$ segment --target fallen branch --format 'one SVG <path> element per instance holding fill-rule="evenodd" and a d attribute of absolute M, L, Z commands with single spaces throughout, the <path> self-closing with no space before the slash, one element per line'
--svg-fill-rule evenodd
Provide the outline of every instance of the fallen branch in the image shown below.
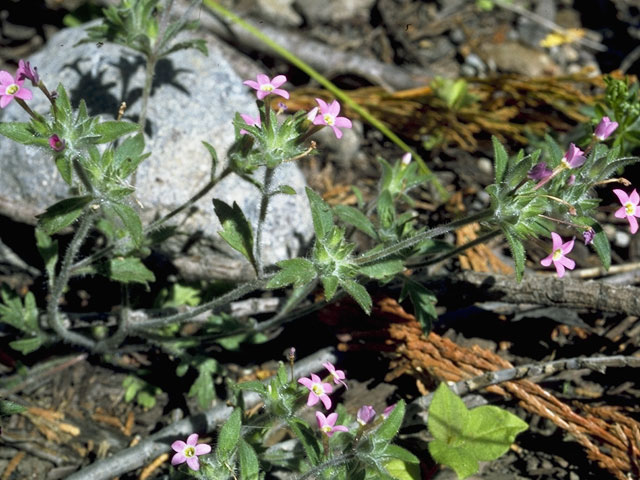
<path fill-rule="evenodd" d="M 170 446 L 172 442 L 179 438 L 185 438 L 192 433 L 197 432 L 201 433 L 210 432 L 218 428 L 229 416 L 234 409 L 225 403 L 221 403 L 205 412 L 191 416 L 166 427 L 158 432 L 150 436 L 135 446 L 119 452 L 110 457 L 96 462 L 67 477 L 67 480 L 108 480 L 141 467 L 152 461 L 160 455 L 171 450 Z M 336 356 L 332 349 L 327 348 L 295 363 L 293 372 L 296 377 L 303 376 L 321 369 L 324 362 L 336 363 Z M 259 395 L 252 393 L 245 393 L 244 400 L 246 408 L 250 408 L 258 404 L 260 400 Z"/>

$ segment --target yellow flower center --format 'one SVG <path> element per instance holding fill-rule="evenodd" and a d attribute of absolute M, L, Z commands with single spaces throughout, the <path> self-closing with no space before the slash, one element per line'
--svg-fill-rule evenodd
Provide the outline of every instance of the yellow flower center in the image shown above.
<path fill-rule="evenodd" d="M 319 384 L 313 384 L 312 389 L 312 390 L 315 394 L 319 396 L 325 393 L 321 385 Z"/>
<path fill-rule="evenodd" d="M 553 261 L 556 261 L 560 259 L 563 255 L 562 250 L 560 249 L 558 249 L 553 252 Z"/>
<path fill-rule="evenodd" d="M 328 114 L 324 114 L 323 117 L 324 121 L 326 125 L 331 126 L 334 124 L 334 118 L 332 115 Z"/>
<path fill-rule="evenodd" d="M 274 89 L 274 87 L 270 84 L 265 84 L 260 87 L 262 91 L 269 92 L 273 91 Z"/>
<path fill-rule="evenodd" d="M 631 202 L 627 202 L 625 205 L 625 211 L 627 215 L 634 215 L 635 213 L 636 206 L 632 203 Z"/>
<path fill-rule="evenodd" d="M 322 431 L 326 433 L 330 433 L 332 431 L 332 427 L 328 425 L 324 425 L 322 428 Z"/>
<path fill-rule="evenodd" d="M 192 446 L 187 446 L 184 450 L 183 452 L 185 456 L 185 457 L 190 458 L 195 456 L 195 448 Z"/>
<path fill-rule="evenodd" d="M 19 86 L 16 84 L 11 84 L 6 88 L 5 93 L 9 95 L 14 95 L 19 90 Z"/>

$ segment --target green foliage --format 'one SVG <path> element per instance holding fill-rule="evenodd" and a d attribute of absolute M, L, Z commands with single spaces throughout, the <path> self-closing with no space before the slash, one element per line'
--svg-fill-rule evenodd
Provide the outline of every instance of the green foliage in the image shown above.
<path fill-rule="evenodd" d="M 474 95 L 469 93 L 467 80 L 461 78 L 457 79 L 450 79 L 437 76 L 431 83 L 431 86 L 436 96 L 446 104 L 448 108 L 455 111 L 468 106 L 477 101 L 479 99 Z"/>
<path fill-rule="evenodd" d="M 149 282 L 155 282 L 155 276 L 142 262 L 139 258 L 131 257 L 117 257 L 112 259 L 108 263 L 108 270 L 107 275 L 111 280 L 123 283 L 140 283 L 145 285 Z"/>
<path fill-rule="evenodd" d="M 404 280 L 403 288 L 399 300 L 401 303 L 407 297 L 411 300 L 416 318 L 420 323 L 425 336 L 429 334 L 432 328 L 433 323 L 437 318 L 437 314 L 435 307 L 437 300 L 433 292 L 427 289 L 419 283 L 412 280 L 407 277 Z"/>
<path fill-rule="evenodd" d="M 36 228 L 35 230 L 36 244 L 40 255 L 43 260 L 49 281 L 51 283 L 55 275 L 55 268 L 58 258 L 58 242 L 51 239 L 52 238 L 40 229 Z"/>
<path fill-rule="evenodd" d="M 94 199 L 90 194 L 84 196 L 67 198 L 58 202 L 52 206 L 47 208 L 45 212 L 37 216 L 38 220 L 38 228 L 47 235 L 51 235 L 69 226 L 82 215 L 86 208 Z"/>
<path fill-rule="evenodd" d="M 528 425 L 517 417 L 503 409 L 493 406 L 483 406 L 468 410 L 463 401 L 442 382 L 435 393 L 429 410 L 428 427 L 434 439 L 429 445 L 429 451 L 435 460 L 454 469 L 459 478 L 465 478 L 478 472 L 478 462 L 494 460 L 504 454 L 513 442 L 516 435 L 527 429 Z"/>
<path fill-rule="evenodd" d="M 26 407 L 16 403 L 8 400 L 0 399 L 0 416 L 9 416 L 26 411 Z"/>
<path fill-rule="evenodd" d="M 242 411 L 237 407 L 231 414 L 220 430 L 217 440 L 216 455 L 218 460 L 223 463 L 226 463 L 230 461 L 232 455 L 236 448 L 240 438 L 240 432 L 242 424 Z"/>
<path fill-rule="evenodd" d="M 596 104 L 595 110 L 594 125 L 605 115 L 619 124 L 613 143 L 613 147 L 620 147 L 622 154 L 629 154 L 640 145 L 640 85 L 636 79 L 633 83 L 628 76 L 623 80 L 609 76 L 605 76 L 606 87 L 604 104 Z"/>
<path fill-rule="evenodd" d="M 196 357 L 192 363 L 196 365 L 198 375 L 191 387 L 188 396 L 197 398 L 198 404 L 202 409 L 209 408 L 212 404 L 216 397 L 215 388 L 213 382 L 213 375 L 219 372 L 219 364 L 214 358 Z"/>
<path fill-rule="evenodd" d="M 9 342 L 9 346 L 15 350 L 19 351 L 25 355 L 36 350 L 45 342 L 46 338 L 45 334 L 41 330 L 38 321 L 38 310 L 34 296 L 30 291 L 26 294 L 23 301 L 15 294 L 4 287 L 1 288 L 0 293 L 2 300 L 0 304 L 0 322 L 7 324 L 21 332 L 23 338 Z"/>
<path fill-rule="evenodd" d="M 222 200 L 213 199 L 214 209 L 223 229 L 219 233 L 222 238 L 235 250 L 242 254 L 257 269 L 253 251 L 253 233 L 252 228 L 241 209 L 235 201 L 231 207 Z"/>
<path fill-rule="evenodd" d="M 156 403 L 156 396 L 162 392 L 159 388 L 152 385 L 137 376 L 132 375 L 128 375 L 123 381 L 122 385 L 125 390 L 124 400 L 128 403 L 134 400 L 139 405 L 145 409 L 149 409 L 154 407 Z"/>

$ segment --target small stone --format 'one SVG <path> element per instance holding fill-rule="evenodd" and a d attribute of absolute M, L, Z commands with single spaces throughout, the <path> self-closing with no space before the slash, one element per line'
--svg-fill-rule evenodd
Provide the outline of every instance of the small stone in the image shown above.
<path fill-rule="evenodd" d="M 486 158 L 480 158 L 477 163 L 479 168 L 482 172 L 491 174 L 493 171 L 493 162 L 490 160 Z"/>
<path fill-rule="evenodd" d="M 630 242 L 630 236 L 628 232 L 620 230 L 616 230 L 614 238 L 614 243 L 616 247 L 625 248 L 629 246 Z"/>
<path fill-rule="evenodd" d="M 478 73 L 484 73 L 487 69 L 486 65 L 480 57 L 474 53 L 470 53 L 465 59 L 465 63 L 470 66 L 474 68 Z"/>
<path fill-rule="evenodd" d="M 455 28 L 450 31 L 449 37 L 452 42 L 456 44 L 460 44 L 464 42 L 466 40 L 466 36 L 463 30 L 459 28 Z"/>

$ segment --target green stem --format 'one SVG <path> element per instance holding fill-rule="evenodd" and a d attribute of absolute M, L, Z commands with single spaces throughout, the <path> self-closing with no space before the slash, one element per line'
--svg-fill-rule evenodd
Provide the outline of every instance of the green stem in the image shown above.
<path fill-rule="evenodd" d="M 268 209 L 269 201 L 271 197 L 270 191 L 275 169 L 266 167 L 264 182 L 261 191 L 262 196 L 260 206 L 254 250 L 255 267 L 258 278 L 263 278 L 264 274 L 264 265 L 262 257 L 262 239 L 265 221 Z"/>
<path fill-rule="evenodd" d="M 243 284 L 215 299 L 189 310 L 189 311 L 163 317 L 137 322 L 130 326 L 133 331 L 162 327 L 171 323 L 187 321 L 207 311 L 214 311 L 254 291 L 263 288 L 267 284 L 268 277 Z"/>
<path fill-rule="evenodd" d="M 324 470 L 333 466 L 337 466 L 346 463 L 356 456 L 352 453 L 347 453 L 329 460 L 319 465 L 308 471 L 303 475 L 297 478 L 296 480 L 306 480 L 312 478 L 317 478 L 317 475 L 324 471 Z"/>
<path fill-rule="evenodd" d="M 213 0 L 204 0 L 204 4 L 213 11 L 239 25 L 269 47 L 283 58 L 318 82 L 361 117 L 383 133 L 389 139 L 405 151 L 410 153 L 420 166 L 421 171 L 425 174 L 435 187 L 442 199 L 446 200 L 449 194 L 433 173 L 426 165 L 424 161 L 416 152 L 366 109 L 350 98 L 344 91 L 340 89 L 329 80 L 301 59 L 272 40 L 259 30 Z"/>
<path fill-rule="evenodd" d="M 390 246 L 380 251 L 376 251 L 371 253 L 366 253 L 355 259 L 354 264 L 359 265 L 363 265 L 374 262 L 381 259 L 395 254 L 405 249 L 413 247 L 425 240 L 433 238 L 468 224 L 489 219 L 493 216 L 493 210 L 488 209 L 472 215 L 426 231 Z"/>
<path fill-rule="evenodd" d="M 87 235 L 92 225 L 96 214 L 92 209 L 92 204 L 85 211 L 80 221 L 80 224 L 73 237 L 64 256 L 58 276 L 54 280 L 47 304 L 47 316 L 49 325 L 63 341 L 79 345 L 92 350 L 96 345 L 92 340 L 82 335 L 69 331 L 63 324 L 59 316 L 58 305 L 64 290 L 68 283 L 72 263 Z"/>
<path fill-rule="evenodd" d="M 128 284 L 121 284 L 122 308 L 118 317 L 118 325 L 115 333 L 110 337 L 101 342 L 100 341 L 94 350 L 98 353 L 116 350 L 126 338 L 128 334 L 130 319 L 130 293 Z"/>

